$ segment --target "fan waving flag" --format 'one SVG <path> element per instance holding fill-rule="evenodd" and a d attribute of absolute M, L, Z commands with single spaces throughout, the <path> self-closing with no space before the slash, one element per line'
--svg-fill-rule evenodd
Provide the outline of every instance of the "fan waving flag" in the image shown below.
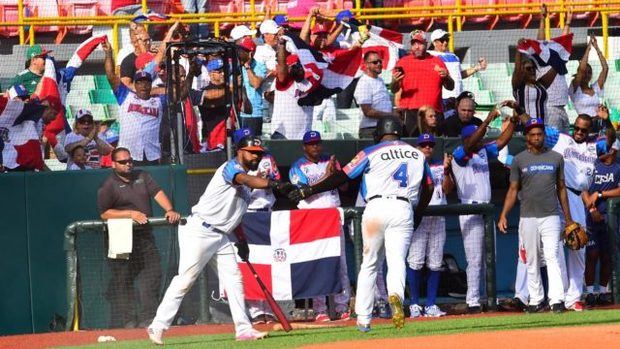
<path fill-rule="evenodd" d="M 105 35 L 94 36 L 88 39 L 81 44 L 74 53 L 68 62 L 64 71 L 64 76 L 62 80 L 64 82 L 70 83 L 75 75 L 76 71 L 80 68 L 82 64 L 99 45 L 107 40 L 107 35 L 103 34 Z M 67 91 L 69 90 L 67 87 Z"/>
<path fill-rule="evenodd" d="M 572 52 L 573 33 L 553 38 L 549 41 L 527 39 L 520 42 L 517 47 L 519 51 L 534 58 L 534 60 L 539 67 L 550 66 L 560 75 L 564 75 L 568 73 L 566 65 Z"/>
<path fill-rule="evenodd" d="M 57 77 L 55 63 L 52 57 L 48 56 L 45 60 L 45 71 L 36 92 L 40 100 L 47 100 L 53 108 L 57 110 L 57 114 L 55 119 L 45 126 L 44 130 L 44 134 L 49 141 L 57 157 L 61 161 L 65 160 L 69 157 L 64 150 L 64 141 L 65 137 L 71 130 L 65 114 L 66 112 L 61 99 L 60 89 L 57 81 Z"/>
<path fill-rule="evenodd" d="M 250 253 L 249 259 L 260 277 L 276 300 L 288 300 L 313 297 L 341 292 L 343 286 L 339 279 L 341 245 L 341 214 L 337 208 L 331 209 L 319 209 L 246 213 L 240 226 L 244 233 L 249 245 Z M 246 264 L 239 260 L 239 266 L 243 275 L 245 298 L 253 300 L 265 300 L 264 294 Z"/>
<path fill-rule="evenodd" d="M 5 97 L 0 96 L 0 164 L 9 169 L 21 168 L 31 170 L 43 170 L 44 164 L 40 140 L 36 125 L 43 115 L 45 108 L 37 102 L 30 102 L 26 103 L 17 99 L 10 100 Z"/>

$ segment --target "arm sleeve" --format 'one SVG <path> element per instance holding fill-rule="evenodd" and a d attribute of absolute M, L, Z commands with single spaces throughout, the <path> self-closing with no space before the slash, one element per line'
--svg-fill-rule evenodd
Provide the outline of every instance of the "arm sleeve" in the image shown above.
<path fill-rule="evenodd" d="M 368 166 L 369 162 L 367 155 L 364 151 L 360 151 L 343 169 L 343 172 L 351 179 L 355 178 L 361 175 Z"/>
<path fill-rule="evenodd" d="M 269 156 L 270 166 L 270 179 L 279 181 L 280 179 L 281 181 L 281 175 L 279 171 L 279 169 L 275 160 L 273 157 L 274 156 Z"/>
<path fill-rule="evenodd" d="M 485 150 L 486 150 L 488 155 L 490 159 L 497 159 L 499 155 L 499 149 L 498 149 L 496 141 L 492 141 L 484 145 Z"/>
<path fill-rule="evenodd" d="M 255 75 L 261 78 L 265 78 L 267 74 L 267 69 L 265 64 L 261 62 L 256 61 L 253 71 Z"/>
<path fill-rule="evenodd" d="M 289 172 L 289 178 L 292 184 L 297 185 L 295 186 L 305 185 L 309 185 L 308 179 L 306 175 L 301 170 L 298 164 L 296 162 L 291 168 Z"/>
<path fill-rule="evenodd" d="M 229 161 L 224 168 L 222 174 L 226 183 L 234 185 L 235 184 L 234 179 L 237 174 L 242 173 L 246 173 L 241 165 L 235 161 Z"/>
<path fill-rule="evenodd" d="M 434 183 L 434 179 L 428 161 L 425 160 L 424 163 L 424 170 L 423 181 L 426 181 L 426 185 L 430 185 Z"/>
<path fill-rule="evenodd" d="M 458 165 L 462 167 L 466 166 L 470 158 L 470 157 L 465 151 L 463 147 L 464 146 L 460 146 L 455 149 L 453 153 L 453 157 L 455 161 Z"/>
<path fill-rule="evenodd" d="M 97 199 L 97 203 L 99 214 L 101 214 L 108 210 L 112 208 L 114 203 L 114 192 L 113 188 L 110 184 L 110 181 L 105 181 L 98 191 Z"/>
<path fill-rule="evenodd" d="M 136 71 L 135 64 L 135 56 L 129 55 L 124 58 L 121 63 L 120 68 L 120 74 L 121 78 L 124 77 L 128 77 L 132 79 L 132 81 Z"/>
<path fill-rule="evenodd" d="M 114 90 L 114 94 L 116 98 L 119 105 L 120 105 L 124 102 L 127 97 L 131 92 L 127 86 L 122 83 L 121 82 L 116 90 Z"/>
<path fill-rule="evenodd" d="M 162 190 L 161 188 L 148 172 L 143 171 L 141 174 L 145 182 L 148 192 L 151 197 L 154 197 L 158 192 Z"/>
<path fill-rule="evenodd" d="M 518 162 L 518 158 L 514 158 L 512 164 L 510 171 L 510 176 L 509 181 L 512 182 L 519 182 L 520 180 L 520 167 Z"/>

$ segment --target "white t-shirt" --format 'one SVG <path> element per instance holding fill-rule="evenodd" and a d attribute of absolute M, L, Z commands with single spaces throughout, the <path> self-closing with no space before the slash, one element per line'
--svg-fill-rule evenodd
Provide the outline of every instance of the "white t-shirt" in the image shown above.
<path fill-rule="evenodd" d="M 489 158 L 497 158 L 499 154 L 499 150 L 495 141 L 483 145 L 485 146 L 476 153 L 467 154 L 462 146 L 457 147 L 453 153 L 452 168 L 456 183 L 457 189 L 457 194 L 461 202 L 468 204 L 473 202 L 482 203 L 488 203 L 491 199 L 490 174 L 489 167 Z"/>
<path fill-rule="evenodd" d="M 360 190 L 362 196 L 366 201 L 375 196 L 395 196 L 409 199 L 413 206 L 417 205 L 419 198 L 419 191 L 422 181 L 432 182 L 429 167 L 422 152 L 414 147 L 402 141 L 386 141 L 366 148 L 358 153 L 343 169 L 344 173 L 350 178 L 355 178 L 363 174 Z"/>
<path fill-rule="evenodd" d="M 251 191 L 250 202 L 248 206 L 248 210 L 260 210 L 271 209 L 275 203 L 276 199 L 271 189 L 254 189 Z M 248 171 L 248 175 L 258 176 L 262 178 L 268 178 L 272 180 L 280 180 L 281 177 L 275 160 L 271 154 L 265 153 L 259 163 L 257 171 Z"/>
<path fill-rule="evenodd" d="M 114 92 L 120 107 L 118 120 L 120 128 L 119 135 L 119 147 L 127 147 L 131 153 L 132 157 L 138 161 L 144 161 L 144 153 L 149 161 L 157 160 L 161 158 L 161 150 L 159 136 L 160 126 L 164 111 L 165 105 L 165 95 L 154 97 L 144 100 L 138 98 L 136 94 L 121 83 L 118 89 Z"/>
<path fill-rule="evenodd" d="M 73 163 L 66 169 L 71 171 L 74 170 L 83 170 L 79 166 L 74 163 Z M 92 169 L 93 168 L 87 165 L 86 165 L 84 169 L 84 170 L 88 169 Z"/>
<path fill-rule="evenodd" d="M 597 109 L 601 102 L 602 97 L 603 99 L 604 92 L 599 86 L 598 81 L 589 86 L 593 89 L 594 93 L 593 95 L 589 95 L 583 92 L 580 86 L 575 89 L 571 86 L 569 90 L 571 100 L 578 114 L 586 114 L 592 117 L 597 116 Z"/>
<path fill-rule="evenodd" d="M 454 86 L 453 90 L 448 90 L 444 87 L 442 90 L 442 98 L 445 99 L 453 97 L 455 98 L 458 97 L 463 90 L 463 86 L 461 72 L 461 64 L 460 60 L 458 56 L 451 52 L 442 52 L 431 50 L 427 52 L 434 56 L 439 57 L 443 61 L 447 68 L 450 76 L 454 82 Z"/>
<path fill-rule="evenodd" d="M 289 77 L 283 82 L 276 81 L 276 88 L 274 96 L 274 105 L 271 124 L 272 124 L 272 132 L 278 132 L 283 135 L 288 139 L 302 139 L 304 134 L 311 130 L 313 115 L 313 106 L 298 106 L 298 100 L 305 96 L 319 84 L 320 76 L 309 77 L 315 74 L 306 72 L 307 78 L 300 82 L 295 81 Z"/>
<path fill-rule="evenodd" d="M 192 207 L 192 215 L 197 217 L 214 228 L 226 233 L 232 233 L 234 228 L 239 224 L 244 214 L 246 213 L 250 199 L 250 190 L 247 186 L 234 184 L 233 181 L 236 174 L 246 172 L 235 157 L 219 167 L 215 173 L 197 204 Z"/>
<path fill-rule="evenodd" d="M 100 168 L 100 156 L 96 142 L 93 140 L 84 147 L 86 154 L 87 158 L 86 165 L 92 168 Z M 67 135 L 65 139 L 64 146 L 77 142 L 82 141 L 85 137 L 79 134 L 72 132 Z M 74 164 L 70 156 L 67 161 L 67 170 Z M 104 139 L 97 135 L 98 138 L 103 142 L 107 144 Z"/>
<path fill-rule="evenodd" d="M 554 80 L 550 86 L 546 90 L 548 96 L 547 101 L 547 106 L 565 106 L 568 102 L 569 88 L 565 78 L 565 76 L 557 74 Z M 537 72 L 537 78 L 539 78 L 545 74 L 552 67 L 541 67 Z"/>
<path fill-rule="evenodd" d="M 267 44 L 262 44 L 257 47 L 253 57 L 257 62 L 263 63 L 266 67 L 268 71 L 272 71 L 276 69 L 277 61 L 276 56 L 276 52 L 274 48 Z M 275 78 L 272 76 L 263 80 L 261 85 L 262 91 L 271 91 L 275 89 Z"/>
<path fill-rule="evenodd" d="M 330 156 L 323 154 L 317 163 L 312 162 L 305 157 L 298 159 L 290 168 L 289 176 L 291 183 L 298 186 L 303 184 L 310 186 L 319 183 L 321 179 L 325 176 L 326 170 L 330 160 Z M 340 207 L 340 202 L 338 188 L 333 190 L 312 195 L 308 198 L 303 200 L 298 203 L 298 208 L 302 209 L 307 208 L 323 208 Z M 340 164 L 336 161 L 336 170 L 340 170 Z"/>
<path fill-rule="evenodd" d="M 392 102 L 388 91 L 383 80 L 380 77 L 374 78 L 364 73 L 359 80 L 354 93 L 354 97 L 358 105 L 369 105 L 374 109 L 383 112 L 389 113 L 393 111 Z M 377 123 L 377 119 L 365 117 L 360 107 L 360 115 L 361 117 L 360 128 L 365 128 L 376 127 Z"/>

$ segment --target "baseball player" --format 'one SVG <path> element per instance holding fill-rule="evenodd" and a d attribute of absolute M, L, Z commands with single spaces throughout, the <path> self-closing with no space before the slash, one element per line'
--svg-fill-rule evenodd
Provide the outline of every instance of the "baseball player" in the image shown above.
<path fill-rule="evenodd" d="M 586 226 L 586 212 L 582 195 L 586 197 L 591 183 L 597 154 L 606 154 L 610 148 L 614 154 L 617 148 L 613 126 L 607 128 L 607 136 L 599 138 L 595 141 L 588 141 L 587 137 L 592 125 L 592 118 L 583 114 L 577 117 L 574 124 L 574 131 L 572 137 L 551 127 L 545 126 L 545 146 L 557 152 L 563 156 L 565 169 L 565 181 L 568 192 L 569 207 L 572 219 L 582 226 Z M 585 248 L 578 250 L 568 250 L 568 258 L 564 258 L 564 247 L 559 250 L 565 295 L 564 300 L 566 309 L 577 311 L 583 311 L 585 307 L 581 299 L 584 283 L 585 261 Z M 527 299 L 526 290 L 522 290 L 516 296 L 522 300 Z M 526 277 L 526 273 L 517 273 L 517 277 Z M 517 279 L 515 284 L 525 284 L 523 280 Z M 519 262 L 518 268 L 524 269 L 523 263 Z"/>
<path fill-rule="evenodd" d="M 507 145 L 512 136 L 518 117 L 512 116 L 508 124 L 497 140 L 487 143 L 482 142 L 488 126 L 500 114 L 498 110 L 494 108 L 480 126 L 470 125 L 463 128 L 460 134 L 464 144 L 456 148 L 453 154 L 452 169 L 457 189 L 457 195 L 462 203 L 466 204 L 489 203 L 491 198 L 489 163 L 490 158 L 497 158 L 500 150 Z M 467 265 L 466 271 L 467 277 L 467 290 L 466 301 L 469 313 L 478 313 L 482 311 L 480 300 L 480 285 L 483 268 L 484 252 L 484 221 L 481 215 L 463 215 L 458 217 L 462 234 Z M 514 102 L 504 101 L 499 106 L 517 107 Z"/>
<path fill-rule="evenodd" d="M 421 316 L 432 317 L 440 317 L 446 315 L 435 303 L 439 283 L 440 271 L 442 266 L 444 246 L 446 240 L 445 217 L 441 216 L 428 216 L 423 218 L 418 228 L 414 231 L 407 261 L 409 268 L 407 272 L 407 279 L 409 286 L 411 299 L 410 304 L 410 318 L 416 318 Z M 423 133 L 418 137 L 417 148 L 422 152 L 429 163 L 434 185 L 434 191 L 429 205 L 443 205 L 447 204 L 445 195 L 454 189 L 454 183 L 450 174 L 451 156 L 445 153 L 443 162 L 432 159 L 435 140 L 433 134 Z M 419 297 L 420 283 L 422 276 L 422 268 L 425 263 L 430 271 L 427 280 L 427 297 L 424 309 L 419 305 Z"/>
<path fill-rule="evenodd" d="M 336 158 L 323 153 L 321 134 L 317 131 L 307 131 L 303 137 L 303 148 L 304 156 L 293 163 L 289 172 L 289 177 L 292 184 L 297 185 L 313 185 L 319 183 L 322 179 L 326 178 L 336 171 L 341 169 L 340 165 Z M 341 230 L 340 280 L 343 287 L 343 291 L 334 297 L 336 311 L 338 320 L 348 320 L 350 316 L 348 309 L 348 305 L 350 298 L 350 283 L 347 270 L 346 259 L 344 232 Z M 298 203 L 298 208 L 302 209 L 307 208 L 327 208 L 340 206 L 340 198 L 337 188 L 330 191 L 316 194 L 306 198 Z M 330 321 L 325 300 L 325 296 L 313 297 L 313 307 L 315 315 L 315 321 L 320 322 Z M 346 190 L 346 187 L 342 187 L 341 190 Z"/>
<path fill-rule="evenodd" d="M 217 258 L 218 277 L 226 292 L 236 332 L 236 340 L 241 341 L 261 339 L 267 336 L 267 332 L 260 332 L 253 329 L 245 311 L 242 279 L 234 253 L 234 249 L 229 237 L 239 223 L 248 206 L 252 189 L 269 189 L 286 194 L 292 185 L 264 178 L 249 175 L 247 171 L 256 170 L 265 151 L 259 138 L 245 136 L 236 145 L 236 156 L 218 168 L 199 201 L 192 209 L 192 214 L 188 217 L 186 225 L 180 226 L 178 234 L 180 255 L 178 275 L 173 278 L 151 324 L 147 330 L 150 339 L 154 344 L 163 345 L 163 332 L 168 329 L 173 320 L 184 297 L 200 274 L 205 265 L 213 258 Z M 248 258 L 249 252 L 246 242 L 240 242 L 238 246 L 240 256 L 243 261 Z"/>
<path fill-rule="evenodd" d="M 558 200 L 564 212 L 564 218 L 567 223 L 572 223 L 564 177 L 564 161 L 562 156 L 544 146 L 545 128 L 542 119 L 530 119 L 525 126 L 527 149 L 518 154 L 512 161 L 510 179 L 510 185 L 498 223 L 499 230 L 503 233 L 507 232 L 507 215 L 516 202 L 519 190 L 521 205 L 519 227 L 519 246 L 525 250 L 520 261 L 527 264 L 528 288 L 530 294 L 528 312 L 533 313 L 543 311 L 545 307 L 544 300 L 545 296 L 541 276 L 541 258 L 545 260 L 549 284 L 549 303 L 553 312 L 558 313 L 563 312 L 564 289 L 559 260 L 561 225 L 557 206 Z"/>
<path fill-rule="evenodd" d="M 406 272 L 405 259 L 415 223 L 420 221 L 422 212 L 427 206 L 433 191 L 433 186 L 429 168 L 423 153 L 407 143 L 399 141 L 404 129 L 398 119 L 390 117 L 379 120 L 375 139 L 378 143 L 359 152 L 344 168 L 315 185 L 302 187 L 289 193 L 289 198 L 295 202 L 315 194 L 333 189 L 349 180 L 362 175 L 362 192 L 367 204 L 362 220 L 362 233 L 364 245 L 363 260 L 358 277 L 356 307 L 358 330 L 362 332 L 369 332 L 373 308 L 375 280 L 380 261 L 385 257 L 387 264 L 387 278 L 388 300 L 393 314 L 392 319 L 396 328 L 402 328 L 404 324 L 404 312 L 402 306 L 405 284 Z M 417 217 L 414 221 L 414 210 Z"/>

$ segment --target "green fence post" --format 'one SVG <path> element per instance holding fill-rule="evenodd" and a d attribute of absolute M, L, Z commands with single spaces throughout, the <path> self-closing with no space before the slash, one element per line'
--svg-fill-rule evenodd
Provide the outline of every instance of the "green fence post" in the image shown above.
<path fill-rule="evenodd" d="M 497 306 L 497 302 L 496 298 L 497 294 L 496 285 L 496 266 L 494 226 L 494 214 L 492 206 L 490 207 L 484 215 L 485 225 L 485 245 L 486 249 L 485 253 L 486 259 L 486 276 L 487 298 L 487 305 L 489 310 L 496 310 Z"/>
<path fill-rule="evenodd" d="M 620 199 L 609 199 L 608 202 L 607 215 L 609 240 L 611 244 L 611 252 L 613 267 L 612 280 L 613 296 L 614 304 L 620 304 L 620 256 L 618 256 L 619 251 L 618 240 L 618 216 L 617 207 Z"/>

